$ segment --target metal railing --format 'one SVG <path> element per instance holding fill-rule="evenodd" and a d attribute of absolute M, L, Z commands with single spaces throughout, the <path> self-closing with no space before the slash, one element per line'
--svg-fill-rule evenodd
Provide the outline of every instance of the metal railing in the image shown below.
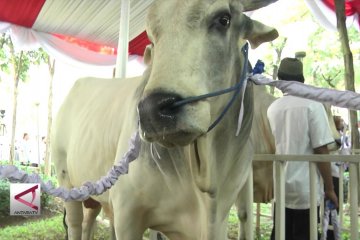
<path fill-rule="evenodd" d="M 349 164 L 349 193 L 350 205 L 350 232 L 351 240 L 359 240 L 358 197 L 359 199 L 359 176 L 360 150 L 352 150 L 352 155 L 329 155 L 325 154 L 317 155 L 284 155 L 262 154 L 255 154 L 254 161 L 274 161 L 274 176 L 276 176 L 274 181 L 275 189 L 276 208 L 275 217 L 275 223 L 276 227 L 275 232 L 275 240 L 285 240 L 285 165 L 286 161 L 308 161 L 310 170 L 309 172 L 310 176 L 310 239 L 317 239 L 318 232 L 317 231 L 317 201 L 316 166 L 316 162 L 341 162 Z M 342 216 L 344 199 L 340 193 L 339 200 L 340 225 L 343 221 Z M 339 183 L 340 187 L 339 192 L 343 193 L 343 177 L 344 169 L 343 166 L 340 170 L 340 179 Z"/>

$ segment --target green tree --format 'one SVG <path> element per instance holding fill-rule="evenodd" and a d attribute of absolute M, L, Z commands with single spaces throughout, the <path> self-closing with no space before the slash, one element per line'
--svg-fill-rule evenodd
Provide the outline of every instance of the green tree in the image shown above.
<path fill-rule="evenodd" d="M 336 32 L 330 32 L 322 27 L 314 23 L 318 26 L 316 30 L 309 38 L 308 44 L 311 51 L 309 51 L 305 60 L 306 65 L 305 66 L 306 75 L 310 76 L 311 81 L 312 80 L 314 85 L 335 88 L 341 80 L 341 76 L 343 72 L 342 55 L 340 50 L 340 45 L 338 41 Z"/>
<path fill-rule="evenodd" d="M 352 27 L 348 29 L 348 31 L 349 43 L 351 48 L 354 60 L 355 80 L 355 84 L 356 86 L 360 86 L 360 36 L 359 31 L 353 27 Z"/>
<path fill-rule="evenodd" d="M 47 54 L 43 51 L 41 49 L 36 51 L 24 51 L 22 50 L 18 51 L 16 50 L 9 34 L 10 33 L 2 33 L 0 40 L 0 59 L 1 63 L 0 66 L 1 70 L 11 75 L 13 80 L 13 106 L 12 125 L 10 153 L 10 164 L 13 164 L 15 155 L 15 145 L 16 123 L 17 111 L 18 87 L 20 82 L 25 82 L 29 79 L 28 72 L 31 65 L 38 65 L 46 59 L 47 59 Z"/>
<path fill-rule="evenodd" d="M 50 73 L 49 84 L 48 107 L 48 116 L 47 137 L 46 141 L 45 158 L 45 174 L 49 176 L 51 175 L 51 171 L 50 152 L 51 137 L 52 121 L 52 110 L 53 90 L 53 82 L 55 71 L 55 59 L 51 59 L 50 56 L 47 56 L 47 60 L 46 61 L 48 65 L 49 75 Z"/>
<path fill-rule="evenodd" d="M 330 31 L 319 25 L 318 25 L 314 19 L 314 23 L 317 27 L 315 31 L 310 36 L 308 42 L 309 50 L 305 59 L 304 60 L 304 73 L 312 84 L 317 86 L 334 88 L 335 89 L 345 89 L 343 54 L 341 50 L 342 48 L 338 33 L 336 32 Z M 353 28 L 350 28 L 348 32 L 350 46 L 352 45 L 356 46 L 360 41 L 359 32 Z M 358 77 L 355 82 L 360 83 L 360 79 Z"/>
<path fill-rule="evenodd" d="M 350 41 L 348 31 L 346 26 L 345 5 L 345 0 L 335 0 L 336 11 L 337 21 L 337 27 L 339 35 L 339 39 L 341 43 L 341 48 L 343 56 L 344 71 L 345 85 L 346 90 L 355 92 L 355 76 L 353 60 L 353 55 L 350 46 Z M 353 149 L 359 149 L 360 147 L 358 126 L 358 122 L 357 111 L 351 110 L 349 112 L 349 120 L 351 132 L 351 136 L 352 146 Z"/>
<path fill-rule="evenodd" d="M 270 45 L 274 52 L 275 52 L 275 56 L 272 60 L 271 62 L 272 70 L 272 77 L 273 79 L 277 79 L 278 70 L 282 57 L 282 52 L 286 45 L 287 39 L 286 37 L 280 37 L 275 41 L 270 42 Z M 274 87 L 270 87 L 270 92 L 273 96 L 275 88 Z"/>

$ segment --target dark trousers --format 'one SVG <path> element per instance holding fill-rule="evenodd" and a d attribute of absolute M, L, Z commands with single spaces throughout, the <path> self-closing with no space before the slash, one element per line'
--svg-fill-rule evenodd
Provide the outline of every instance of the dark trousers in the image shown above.
<path fill-rule="evenodd" d="M 295 209 L 285 208 L 285 239 L 288 240 L 310 240 L 310 209 Z M 270 240 L 275 240 L 275 215 L 274 213 L 273 226 L 273 227 Z M 319 207 L 317 208 L 318 214 L 318 223 L 319 221 Z M 277 206 L 275 206 L 274 211 L 276 207 Z"/>

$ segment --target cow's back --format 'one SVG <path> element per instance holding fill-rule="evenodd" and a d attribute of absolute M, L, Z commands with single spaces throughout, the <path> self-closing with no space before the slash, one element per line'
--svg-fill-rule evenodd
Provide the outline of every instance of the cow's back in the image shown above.
<path fill-rule="evenodd" d="M 77 81 L 67 96 L 58 113 L 54 127 L 52 148 L 53 158 L 60 182 L 62 178 L 69 177 L 70 183 L 64 184 L 70 187 L 82 185 L 86 181 L 94 181 L 106 174 L 113 164 L 118 151 L 124 151 L 118 148 L 120 134 L 124 138 L 130 139 L 131 131 L 137 125 L 136 114 L 137 95 L 136 92 L 141 81 L 139 78 L 125 79 L 110 79 L 84 78 Z"/>

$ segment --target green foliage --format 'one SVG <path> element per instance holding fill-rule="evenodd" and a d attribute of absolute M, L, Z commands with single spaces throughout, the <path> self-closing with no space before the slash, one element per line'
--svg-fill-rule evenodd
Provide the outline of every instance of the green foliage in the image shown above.
<path fill-rule="evenodd" d="M 10 40 L 9 36 L 5 33 L 3 33 L 2 35 L 1 33 L 0 44 L 0 67 L 1 71 L 7 74 L 10 74 L 9 62 L 8 58 L 9 50 L 8 45 Z"/>
<path fill-rule="evenodd" d="M 28 72 L 31 65 L 38 65 L 43 62 L 47 62 L 48 56 L 46 52 L 41 49 L 41 48 L 35 51 L 17 51 L 14 47 L 13 43 L 10 37 L 9 33 L 3 33 L 0 37 L 0 70 L 10 75 L 11 73 L 14 77 L 17 73 L 18 80 L 23 82 L 27 81 L 29 77 Z"/>
<path fill-rule="evenodd" d="M 0 216 L 8 216 L 10 212 L 10 186 L 8 181 L 0 179 Z"/>
<path fill-rule="evenodd" d="M 317 29 L 310 36 L 308 42 L 308 48 L 307 55 L 304 60 L 304 73 L 308 82 L 313 84 L 317 86 L 321 86 L 334 88 L 343 80 L 344 72 L 344 67 L 341 48 L 341 45 L 338 39 L 338 35 L 336 32 L 332 32 L 318 25 L 314 22 L 317 26 Z"/>
<path fill-rule="evenodd" d="M 344 65 L 342 49 L 337 31 L 331 31 L 319 25 L 306 6 L 302 1 L 290 1 L 296 6 L 283 13 L 281 18 L 278 18 L 276 25 L 271 24 L 279 30 L 280 37 L 276 39 L 270 44 L 264 44 L 267 48 L 262 48 L 262 59 L 265 63 L 266 76 L 272 76 L 274 67 L 280 65 L 277 59 L 285 36 L 289 37 L 291 43 L 291 36 L 285 34 L 290 34 L 295 28 L 302 27 L 307 28 L 310 35 L 303 37 L 308 39 L 307 49 L 302 49 L 306 52 L 306 56 L 303 60 L 304 64 L 304 74 L 307 84 L 321 87 L 341 89 L 345 89 Z M 348 31 L 350 47 L 353 54 L 355 75 L 355 85 L 360 86 L 360 33 L 352 26 Z M 289 45 L 285 45 L 285 52 L 289 53 Z M 290 49 L 290 53 L 295 54 L 295 51 L 300 49 Z M 281 58 L 285 57 L 284 53 Z"/>
<path fill-rule="evenodd" d="M 344 77 L 344 63 L 341 43 L 339 40 L 339 36 L 337 32 L 330 31 L 317 24 L 313 18 L 313 23 L 317 26 L 316 30 L 311 34 L 308 40 L 308 46 L 307 55 L 304 61 L 304 73 L 308 83 L 318 86 L 340 89 L 344 89 L 345 82 Z M 349 43 L 354 56 L 355 82 L 360 83 L 360 79 L 357 73 L 359 65 L 358 61 L 355 60 L 360 57 L 359 46 L 360 39 L 358 31 L 353 28 L 348 28 Z"/>
<path fill-rule="evenodd" d="M 359 31 L 354 27 L 350 27 L 352 28 L 348 28 L 349 43 L 351 44 L 355 44 L 360 42 L 360 38 Z M 360 49 L 357 49 L 358 52 Z"/>
<path fill-rule="evenodd" d="M 360 43 L 360 36 L 359 31 L 353 27 L 348 29 L 349 39 L 350 44 L 353 56 L 354 61 L 355 79 L 355 85 L 360 86 Z"/>

